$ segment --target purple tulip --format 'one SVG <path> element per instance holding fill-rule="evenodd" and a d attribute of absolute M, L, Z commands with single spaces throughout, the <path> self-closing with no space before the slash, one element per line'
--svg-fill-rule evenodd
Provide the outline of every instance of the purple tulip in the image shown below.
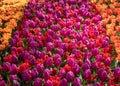
<path fill-rule="evenodd" d="M 34 21 L 32 20 L 28 21 L 30 22 L 29 26 L 32 28 L 35 28 L 36 25 Z"/>
<path fill-rule="evenodd" d="M 60 66 L 62 64 L 62 60 L 60 55 L 59 54 L 55 54 L 57 55 L 54 57 L 54 63 L 56 66 Z"/>
<path fill-rule="evenodd" d="M 66 78 L 68 82 L 71 82 L 74 78 L 74 73 L 71 71 L 70 71 L 66 74 Z"/>
<path fill-rule="evenodd" d="M 0 82 L 0 86 L 6 86 L 6 82 L 3 80 L 1 81 Z"/>
<path fill-rule="evenodd" d="M 40 78 L 36 78 L 34 81 L 33 86 L 42 86 L 42 79 Z"/>
<path fill-rule="evenodd" d="M 53 43 L 50 42 L 46 45 L 47 51 L 52 51 L 53 47 Z"/>
<path fill-rule="evenodd" d="M 31 76 L 32 78 L 36 78 L 38 75 L 39 74 L 36 68 L 34 68 L 31 72 Z"/>
<path fill-rule="evenodd" d="M 31 78 L 31 71 L 30 70 L 26 70 L 22 72 L 22 79 L 25 81 L 29 81 Z"/>
<path fill-rule="evenodd" d="M 103 49 L 105 47 L 107 47 L 108 43 L 108 41 L 104 40 L 102 41 L 102 45 Z"/>
<path fill-rule="evenodd" d="M 15 65 L 18 61 L 18 57 L 14 55 L 12 57 L 12 63 L 15 63 Z"/>
<path fill-rule="evenodd" d="M 115 79 L 120 79 L 120 67 L 116 67 L 114 70 L 114 75 Z"/>
<path fill-rule="evenodd" d="M 82 67 L 83 71 L 84 71 L 90 68 L 90 65 L 87 63 L 83 63 Z"/>
<path fill-rule="evenodd" d="M 92 63 L 91 68 L 94 70 L 98 68 L 98 65 L 96 61 L 95 61 L 93 62 Z"/>
<path fill-rule="evenodd" d="M 49 69 L 45 69 L 43 73 L 43 75 L 44 79 L 48 79 L 50 76 L 50 70 Z"/>
<path fill-rule="evenodd" d="M 80 30 L 80 22 L 79 22 L 75 24 L 75 26 L 76 30 Z"/>
<path fill-rule="evenodd" d="M 80 66 L 77 64 L 75 64 L 73 68 L 73 70 L 75 74 L 79 74 L 80 72 Z"/>
<path fill-rule="evenodd" d="M 108 80 L 108 76 L 106 71 L 105 70 L 101 68 L 101 69 L 98 70 L 98 77 L 101 79 L 99 80 L 106 81 Z"/>
<path fill-rule="evenodd" d="M 17 75 L 10 75 L 9 78 L 10 82 L 13 82 L 15 79 L 17 82 L 18 78 Z"/>
<path fill-rule="evenodd" d="M 94 57 L 96 57 L 96 61 L 102 61 L 102 55 L 99 55 L 99 54 Z"/>
<path fill-rule="evenodd" d="M 42 73 L 44 70 L 44 65 L 42 64 L 38 64 L 37 63 L 36 68 L 39 73 Z"/>
<path fill-rule="evenodd" d="M 16 74 L 17 72 L 17 66 L 14 64 L 12 64 L 10 68 L 10 74 Z"/>
<path fill-rule="evenodd" d="M 92 51 L 92 53 L 95 57 L 98 53 L 99 55 L 99 49 L 97 48 L 93 48 Z"/>
<path fill-rule="evenodd" d="M 40 54 L 40 58 L 44 58 L 45 56 L 45 51 L 42 51 Z"/>
<path fill-rule="evenodd" d="M 30 65 L 35 65 L 36 63 L 36 59 L 33 55 L 32 57 L 31 55 L 30 62 L 29 61 Z"/>
<path fill-rule="evenodd" d="M 60 86 L 68 86 L 68 83 L 66 79 L 65 78 L 60 81 Z"/>
<path fill-rule="evenodd" d="M 52 67 L 53 61 L 52 57 L 49 57 L 46 61 L 46 66 L 50 67 L 51 65 Z"/>
<path fill-rule="evenodd" d="M 45 86 L 53 86 L 52 81 L 48 80 L 45 82 Z"/>
<path fill-rule="evenodd" d="M 16 41 L 13 37 L 10 42 L 11 47 L 12 46 L 16 46 Z"/>
<path fill-rule="evenodd" d="M 104 63 L 106 66 L 110 66 L 111 62 L 110 58 L 106 58 L 108 59 L 105 59 Z"/>
<path fill-rule="evenodd" d="M 91 75 L 91 73 L 90 69 L 86 69 L 88 70 L 85 70 L 84 75 L 84 79 L 90 79 Z"/>
<path fill-rule="evenodd" d="M 59 55 L 63 55 L 64 51 L 63 49 L 59 48 L 58 48 L 57 52 Z"/>
<path fill-rule="evenodd" d="M 4 64 L 3 62 L 3 68 L 5 71 L 9 71 L 10 67 L 10 63 L 9 62 L 5 62 Z"/>
<path fill-rule="evenodd" d="M 64 69 L 61 69 L 58 74 L 59 77 L 62 78 L 64 77 L 66 73 Z"/>
<path fill-rule="evenodd" d="M 74 80 L 73 85 L 74 86 L 82 86 L 81 83 L 80 79 L 76 77 Z"/>
<path fill-rule="evenodd" d="M 70 58 L 67 60 L 67 63 L 68 65 L 73 67 L 75 63 L 74 59 Z"/>

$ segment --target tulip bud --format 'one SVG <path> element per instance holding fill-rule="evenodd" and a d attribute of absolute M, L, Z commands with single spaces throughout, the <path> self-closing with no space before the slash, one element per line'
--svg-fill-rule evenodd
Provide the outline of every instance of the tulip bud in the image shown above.
<path fill-rule="evenodd" d="M 81 83 L 81 82 L 79 78 L 75 78 L 73 84 L 73 86 L 82 86 Z"/>
<path fill-rule="evenodd" d="M 79 74 L 80 72 L 80 66 L 77 64 L 75 64 L 73 68 L 73 70 L 75 74 Z"/>
<path fill-rule="evenodd" d="M 14 55 L 12 57 L 12 63 L 15 63 L 15 65 L 18 61 L 18 57 Z"/>
<path fill-rule="evenodd" d="M 116 67 L 114 70 L 114 75 L 115 79 L 116 79 L 120 80 L 120 67 Z"/>
<path fill-rule="evenodd" d="M 10 75 L 9 78 L 10 82 L 13 82 L 14 80 L 18 80 L 18 79 L 17 75 Z"/>
<path fill-rule="evenodd" d="M 91 73 L 90 69 L 86 69 L 88 70 L 85 70 L 84 75 L 84 79 L 90 79 L 91 77 Z"/>
<path fill-rule="evenodd" d="M 10 67 L 10 63 L 9 62 L 5 62 L 4 64 L 3 62 L 3 68 L 5 71 L 9 71 Z"/>
<path fill-rule="evenodd" d="M 31 76 L 33 79 L 37 77 L 39 73 L 38 72 L 36 68 L 34 68 L 31 72 Z"/>
<path fill-rule="evenodd" d="M 40 78 L 36 78 L 34 81 L 33 86 L 42 86 L 42 79 Z"/>
<path fill-rule="evenodd" d="M 52 57 L 49 57 L 46 61 L 46 66 L 50 67 L 51 65 L 52 67 L 53 61 Z"/>
<path fill-rule="evenodd" d="M 65 78 L 60 81 L 60 86 L 68 86 L 68 83 L 66 79 Z"/>
<path fill-rule="evenodd" d="M 58 74 L 59 77 L 62 78 L 64 77 L 66 73 L 64 69 L 61 69 Z"/>
<path fill-rule="evenodd" d="M 47 51 L 52 51 L 53 47 L 53 43 L 50 42 L 46 45 Z"/>
<path fill-rule="evenodd" d="M 83 63 L 82 67 L 83 71 L 84 71 L 90 68 L 90 65 L 87 63 Z"/>
<path fill-rule="evenodd" d="M 74 78 L 74 73 L 71 71 L 70 71 L 66 74 L 66 78 L 68 82 L 71 82 Z"/>
<path fill-rule="evenodd" d="M 50 70 L 49 69 L 45 69 L 43 73 L 43 75 L 44 79 L 48 79 L 50 76 Z"/>
<path fill-rule="evenodd" d="M 15 64 L 11 64 L 13 65 L 10 67 L 10 74 L 16 74 L 17 72 L 17 66 Z"/>
<path fill-rule="evenodd" d="M 45 83 L 45 86 L 53 86 L 52 82 L 49 80 L 48 79 Z"/>
<path fill-rule="evenodd" d="M 106 66 L 110 66 L 111 62 L 110 58 L 109 57 L 106 59 L 105 60 L 104 62 Z"/>
<path fill-rule="evenodd" d="M 99 55 L 99 49 L 97 48 L 93 48 L 92 51 L 92 53 L 95 57 L 98 53 Z"/>
<path fill-rule="evenodd" d="M 31 78 L 31 71 L 30 70 L 26 70 L 22 72 L 22 79 L 25 81 L 29 81 Z"/>
<path fill-rule="evenodd" d="M 100 80 L 104 81 L 108 80 L 108 76 L 106 71 L 105 70 L 101 68 L 101 69 L 98 70 L 98 76 L 100 79 Z"/>
<path fill-rule="evenodd" d="M 44 70 L 44 65 L 42 64 L 38 64 L 37 63 L 36 68 L 39 73 L 42 73 Z"/>
<path fill-rule="evenodd" d="M 1 81 L 0 82 L 0 86 L 6 86 L 6 82 L 3 80 Z"/>

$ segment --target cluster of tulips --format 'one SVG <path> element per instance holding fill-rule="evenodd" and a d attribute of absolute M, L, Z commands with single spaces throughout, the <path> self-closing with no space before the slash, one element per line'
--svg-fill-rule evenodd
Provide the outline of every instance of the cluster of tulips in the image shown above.
<path fill-rule="evenodd" d="M 12 32 L 15 28 L 17 25 L 17 21 L 20 20 L 21 16 L 22 18 L 23 13 L 22 11 L 24 6 L 28 3 L 27 2 L 26 0 L 4 0 L 0 1 L 0 51 L 2 51 L 6 49 L 9 45 L 9 41 L 11 37 L 12 33 Z"/>
<path fill-rule="evenodd" d="M 13 34 L 13 36 L 10 41 L 10 52 L 1 60 L 0 64 L 0 86 L 106 86 L 119 86 L 120 78 L 120 68 L 118 64 L 116 59 L 116 55 L 114 47 L 106 33 L 106 29 L 103 24 L 102 17 L 99 13 L 95 8 L 94 4 L 91 3 L 87 0 L 46 0 L 39 2 L 39 0 L 33 0 L 29 1 L 27 6 L 24 10 L 24 14 L 20 24 L 17 26 L 17 30 Z"/>
<path fill-rule="evenodd" d="M 120 62 L 120 4 L 119 0 L 109 0 L 103 1 L 105 0 L 99 0 L 98 2 L 95 0 L 91 2 L 94 3 L 96 8 L 100 13 L 103 19 L 102 18 L 103 23 L 106 28 L 106 32 L 109 37 L 110 35 L 110 39 L 113 44 L 114 42 L 115 49 L 117 53 L 117 58 Z"/>

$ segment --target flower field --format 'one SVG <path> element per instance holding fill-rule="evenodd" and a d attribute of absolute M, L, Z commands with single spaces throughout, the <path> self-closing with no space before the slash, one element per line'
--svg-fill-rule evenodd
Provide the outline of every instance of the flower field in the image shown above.
<path fill-rule="evenodd" d="M 0 0 L 0 86 L 120 86 L 120 0 L 26 0 Z"/>

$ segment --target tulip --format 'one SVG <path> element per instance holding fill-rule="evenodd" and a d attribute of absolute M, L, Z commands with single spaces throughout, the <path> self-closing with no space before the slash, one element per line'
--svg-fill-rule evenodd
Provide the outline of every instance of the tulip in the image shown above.
<path fill-rule="evenodd" d="M 31 78 L 31 71 L 30 70 L 26 70 L 22 72 L 22 79 L 25 81 L 29 81 Z"/>
<path fill-rule="evenodd" d="M 49 42 L 49 44 L 48 42 L 46 46 L 47 50 L 48 51 L 52 51 L 53 47 L 53 43 Z"/>
<path fill-rule="evenodd" d="M 60 86 L 68 86 L 68 83 L 66 79 L 65 78 L 60 81 Z"/>
<path fill-rule="evenodd" d="M 98 77 L 101 79 L 99 80 L 106 81 L 108 80 L 108 76 L 106 71 L 105 70 L 101 68 L 101 69 L 98 70 Z"/>
<path fill-rule="evenodd" d="M 10 75 L 9 78 L 10 82 L 13 82 L 14 80 L 18 80 L 18 79 L 17 75 Z"/>
<path fill-rule="evenodd" d="M 46 61 L 46 66 L 50 67 L 51 65 L 52 67 L 53 61 L 52 57 L 49 57 Z"/>
<path fill-rule="evenodd" d="M 108 59 L 105 59 L 104 63 L 106 66 L 110 66 L 111 62 L 110 58 L 106 58 Z"/>
<path fill-rule="evenodd" d="M 42 79 L 40 78 L 36 78 L 34 81 L 33 86 L 42 86 Z"/>
<path fill-rule="evenodd" d="M 58 74 L 59 77 L 62 78 L 64 77 L 66 73 L 64 69 L 61 69 Z"/>
<path fill-rule="evenodd" d="M 82 67 L 83 71 L 84 71 L 90 68 L 90 65 L 87 63 L 83 63 Z"/>
<path fill-rule="evenodd" d="M 93 48 L 92 51 L 92 53 L 95 57 L 98 53 L 99 55 L 99 49 L 97 48 Z"/>
<path fill-rule="evenodd" d="M 36 78 L 38 75 L 39 74 L 36 68 L 34 68 L 31 72 L 31 76 L 32 78 Z"/>
<path fill-rule="evenodd" d="M 66 78 L 68 82 L 71 82 L 74 78 L 74 73 L 71 71 L 70 71 L 66 74 Z"/>
<path fill-rule="evenodd" d="M 6 86 L 6 82 L 3 80 L 1 81 L 0 82 L 0 86 Z"/>
<path fill-rule="evenodd" d="M 4 64 L 3 62 L 3 68 L 5 71 L 9 71 L 10 67 L 10 63 L 9 62 L 5 62 Z"/>
<path fill-rule="evenodd" d="M 119 79 L 120 81 L 120 67 L 116 67 L 114 70 L 114 75 L 115 79 Z"/>
<path fill-rule="evenodd" d="M 96 57 L 96 61 L 102 61 L 102 55 L 99 55 L 99 54 L 94 57 Z"/>
<path fill-rule="evenodd" d="M 14 55 L 12 57 L 12 63 L 15 63 L 15 65 L 18 61 L 18 57 Z"/>
<path fill-rule="evenodd" d="M 10 74 L 16 74 L 17 72 L 17 66 L 14 64 L 12 64 L 10 68 Z"/>
<path fill-rule="evenodd" d="M 88 70 L 85 70 L 84 75 L 84 79 L 90 79 L 91 77 L 91 73 L 90 69 L 86 69 Z"/>
<path fill-rule="evenodd" d="M 48 79 L 45 83 L 45 86 L 53 86 L 52 82 L 49 80 Z"/>
<path fill-rule="evenodd" d="M 37 63 L 36 68 L 39 73 L 42 73 L 44 70 L 44 65 L 42 64 L 38 64 Z"/>
<path fill-rule="evenodd" d="M 57 53 L 62 56 L 64 52 L 64 50 L 60 48 L 58 48 Z"/>
<path fill-rule="evenodd" d="M 50 76 L 50 70 L 49 69 L 45 69 L 43 73 L 43 75 L 44 79 L 48 79 Z"/>
<path fill-rule="evenodd" d="M 34 56 L 31 56 L 29 64 L 31 65 L 35 65 L 36 64 L 36 60 Z"/>
<path fill-rule="evenodd" d="M 76 77 L 74 80 L 73 85 L 74 86 L 82 86 L 81 83 L 80 79 Z"/>
<path fill-rule="evenodd" d="M 75 64 L 73 68 L 73 70 L 75 74 L 79 74 L 80 72 L 80 66 L 77 64 Z"/>

